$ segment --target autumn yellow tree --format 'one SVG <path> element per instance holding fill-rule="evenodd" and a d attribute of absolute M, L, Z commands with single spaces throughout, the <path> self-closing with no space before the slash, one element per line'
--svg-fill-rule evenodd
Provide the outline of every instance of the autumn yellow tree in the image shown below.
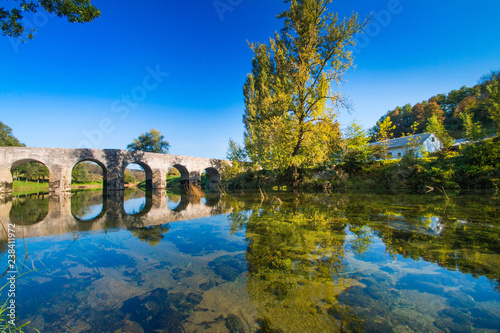
<path fill-rule="evenodd" d="M 251 71 L 244 86 L 245 106 L 244 122 L 245 126 L 245 146 L 250 159 L 267 169 L 292 170 L 292 184 L 297 185 L 299 167 L 309 165 L 322 163 L 328 159 L 333 142 L 340 138 L 340 131 L 335 120 L 337 107 L 345 105 L 345 100 L 341 94 L 333 91 L 332 84 L 340 83 L 344 74 L 353 64 L 351 47 L 355 45 L 355 35 L 362 31 L 367 22 L 359 22 L 356 14 L 343 19 L 328 10 L 332 0 L 287 0 L 291 7 L 277 17 L 284 19 L 284 28 L 271 39 L 269 44 L 250 44 L 254 54 Z"/>

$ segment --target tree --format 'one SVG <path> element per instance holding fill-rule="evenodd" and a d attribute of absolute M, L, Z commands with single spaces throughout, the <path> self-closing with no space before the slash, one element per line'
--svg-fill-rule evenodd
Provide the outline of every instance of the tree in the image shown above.
<path fill-rule="evenodd" d="M 376 137 L 377 141 L 381 142 L 381 144 L 376 146 L 376 151 L 375 153 L 384 159 L 387 158 L 388 152 L 388 140 L 393 137 L 392 131 L 396 128 L 392 123 L 390 116 L 386 116 L 384 120 L 378 122 L 377 125 L 378 129 L 378 133 Z"/>
<path fill-rule="evenodd" d="M 343 168 L 348 172 L 354 172 L 361 168 L 364 164 L 364 163 L 373 158 L 373 153 L 368 145 L 369 139 L 366 132 L 362 126 L 353 121 L 348 126 L 345 132 L 344 145 L 342 160 L 344 163 Z"/>
<path fill-rule="evenodd" d="M 0 146 L 1 146 L 24 147 L 25 145 L 18 140 L 12 133 L 12 129 L 11 128 L 0 121 Z"/>
<path fill-rule="evenodd" d="M 489 84 L 486 88 L 488 95 L 488 99 L 486 103 L 488 108 L 489 115 L 494 122 L 496 126 L 497 134 L 500 134 L 500 85 L 499 80 L 500 82 L 500 76 L 497 75 L 498 79 Z"/>
<path fill-rule="evenodd" d="M 127 184 L 133 184 L 137 182 L 137 180 L 135 176 L 130 169 L 126 169 L 124 173 L 124 182 Z"/>
<path fill-rule="evenodd" d="M 436 115 L 433 115 L 428 121 L 427 127 L 426 128 L 426 132 L 432 133 L 442 142 L 444 147 L 448 149 L 449 148 L 453 145 L 455 140 L 450 136 L 445 128 L 443 123 L 441 119 Z"/>
<path fill-rule="evenodd" d="M 485 135 L 484 131 L 480 123 L 479 122 L 475 122 L 471 113 L 466 111 L 463 112 L 459 114 L 460 118 L 462 119 L 465 130 L 466 138 L 471 141 L 476 142 L 481 140 Z"/>
<path fill-rule="evenodd" d="M 43 164 L 35 161 L 30 161 L 20 165 L 15 169 L 13 173 L 18 180 L 20 176 L 24 176 L 26 184 L 30 180 L 35 180 L 38 182 L 41 176 L 44 183 L 46 177 L 49 177 L 49 171 L 47 167 Z"/>
<path fill-rule="evenodd" d="M 248 75 L 244 88 L 245 104 L 244 122 L 245 126 L 245 145 L 251 160 L 260 163 L 263 168 L 292 169 L 292 184 L 297 185 L 298 175 L 298 167 L 305 164 L 318 164 L 329 158 L 329 148 L 334 140 L 339 138 L 338 125 L 335 121 L 335 108 L 346 103 L 340 93 L 332 93 L 331 83 L 340 83 L 345 72 L 352 66 L 353 56 L 349 48 L 355 45 L 355 35 L 362 30 L 366 22 L 359 23 L 356 14 L 342 20 L 335 14 L 328 12 L 328 6 L 333 0 L 286 0 L 291 6 L 277 17 L 284 20 L 284 28 L 270 40 L 269 46 L 262 44 L 250 44 L 254 54 L 252 65 L 252 73 Z"/>
<path fill-rule="evenodd" d="M 386 141 L 391 138 L 393 136 L 392 132 L 395 128 L 395 127 L 392 123 L 391 119 L 388 115 L 383 121 L 379 121 L 377 125 L 378 125 L 379 130 L 378 131 L 377 137 L 377 141 Z"/>
<path fill-rule="evenodd" d="M 348 126 L 345 132 L 345 140 L 346 148 L 348 151 L 365 149 L 368 144 L 369 139 L 368 138 L 365 131 L 362 126 L 358 124 L 353 120 Z"/>
<path fill-rule="evenodd" d="M 426 120 L 425 125 L 426 126 L 429 119 L 435 116 L 437 117 L 439 121 L 443 122 L 445 118 L 444 116 L 444 112 L 441 108 L 439 104 L 437 103 L 437 99 L 433 97 L 433 98 L 429 99 L 428 103 L 424 106 Z"/>
<path fill-rule="evenodd" d="M 230 175 L 235 175 L 243 170 L 244 163 L 245 163 L 247 158 L 247 154 L 244 147 L 242 147 L 239 143 L 235 142 L 231 137 L 229 140 L 227 152 L 226 157 L 231 162 L 231 166 L 227 170 Z"/>
<path fill-rule="evenodd" d="M 89 182 L 92 180 L 91 179 L 88 168 L 88 163 L 85 162 L 81 162 L 74 166 L 72 170 L 72 181 L 76 183 L 84 183 Z"/>
<path fill-rule="evenodd" d="M 152 128 L 150 132 L 141 134 L 138 138 L 135 138 L 133 142 L 127 146 L 127 149 L 131 151 L 139 151 L 157 153 L 161 153 L 168 154 L 168 150 L 170 146 L 169 141 L 164 140 L 164 136 L 156 129 Z"/>
<path fill-rule="evenodd" d="M 33 39 L 34 28 L 27 29 L 23 21 L 24 13 L 36 13 L 41 7 L 49 13 L 57 15 L 59 17 L 66 17 L 69 23 L 84 23 L 92 21 L 100 16 L 100 11 L 87 0 L 38 0 L 34 1 L 20 0 L 15 0 L 15 4 L 11 5 L 11 9 L 0 7 L 0 23 L 3 35 L 6 36 L 17 38 L 27 32 L 26 38 Z"/>

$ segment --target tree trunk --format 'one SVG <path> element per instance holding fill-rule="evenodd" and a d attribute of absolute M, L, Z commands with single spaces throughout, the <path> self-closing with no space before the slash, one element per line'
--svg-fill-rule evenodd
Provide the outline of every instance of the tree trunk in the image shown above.
<path fill-rule="evenodd" d="M 294 148 L 294 150 L 292 153 L 292 157 L 298 156 L 300 152 L 300 149 L 302 144 L 304 133 L 304 129 L 302 125 L 301 125 L 299 133 L 299 135 L 297 143 Z M 294 163 L 292 166 L 292 170 L 291 179 L 292 187 L 297 188 L 299 185 L 299 179 L 298 166 Z M 298 119 L 302 122 L 303 122 L 303 119 Z"/>

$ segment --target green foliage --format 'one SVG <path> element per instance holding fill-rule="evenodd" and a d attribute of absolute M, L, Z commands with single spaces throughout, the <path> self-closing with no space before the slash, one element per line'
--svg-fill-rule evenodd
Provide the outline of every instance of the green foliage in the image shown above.
<path fill-rule="evenodd" d="M 26 38 L 33 39 L 33 34 L 36 30 L 32 28 L 27 29 L 23 22 L 25 13 L 37 13 L 40 6 L 46 11 L 51 14 L 55 14 L 59 17 L 66 17 L 69 23 L 84 23 L 92 21 L 100 16 L 100 11 L 87 0 L 36 0 L 38 1 L 15 0 L 14 8 L 8 9 L 0 6 L 0 23 L 3 35 L 16 38 L 23 36 L 26 32 Z"/>
<path fill-rule="evenodd" d="M 33 180 L 38 183 L 42 177 L 42 182 L 45 182 L 45 179 L 49 177 L 49 171 L 47 167 L 43 164 L 35 161 L 31 161 L 23 164 L 17 167 L 13 172 L 13 176 L 18 179 L 24 178 L 26 183 L 29 180 Z"/>
<path fill-rule="evenodd" d="M 231 177 L 236 175 L 244 170 L 246 164 L 247 154 L 244 147 L 239 144 L 230 138 L 229 140 L 227 152 L 226 157 L 231 163 L 231 165 L 227 165 L 225 169 L 226 175 L 227 177 Z"/>
<path fill-rule="evenodd" d="M 86 183 L 91 181 L 91 179 L 88 168 L 88 164 L 84 162 L 82 162 L 77 164 L 73 167 L 72 174 L 72 182 L 77 183 Z"/>
<path fill-rule="evenodd" d="M 471 88 L 464 86 L 457 90 L 453 90 L 446 94 L 439 94 L 414 105 L 408 104 L 403 107 L 397 107 L 393 110 L 389 111 L 381 117 L 380 122 L 389 116 L 396 127 L 390 131 L 395 137 L 400 137 L 410 132 L 410 125 L 417 121 L 419 125 L 415 134 L 422 133 L 429 125 L 429 121 L 435 117 L 443 124 L 445 129 L 452 138 L 462 138 L 466 136 L 466 129 L 464 126 L 461 115 L 465 113 L 469 114 L 473 122 L 478 123 L 484 128 L 486 132 L 490 132 L 496 126 L 497 132 L 499 128 L 500 112 L 500 94 L 498 89 L 500 77 L 498 71 L 494 71 L 488 75 L 483 76 L 478 84 Z M 373 137 L 377 135 L 379 130 L 378 126 L 375 126 L 370 130 Z"/>
<path fill-rule="evenodd" d="M 48 196 L 41 196 L 34 194 L 30 195 L 19 195 L 16 199 L 12 201 L 12 207 L 10 211 L 10 219 L 13 223 L 21 225 L 31 225 L 37 223 L 41 221 L 47 216 L 49 209 L 49 200 Z"/>
<path fill-rule="evenodd" d="M 137 179 L 136 178 L 130 169 L 126 169 L 124 173 L 124 182 L 127 184 L 132 184 L 137 183 Z"/>
<path fill-rule="evenodd" d="M 11 128 L 0 121 L 0 146 L 15 147 L 24 147 L 25 145 L 18 140 L 12 133 L 12 129 Z"/>
<path fill-rule="evenodd" d="M 141 134 L 138 138 L 135 138 L 133 142 L 127 146 L 127 149 L 131 151 L 139 151 L 157 153 L 161 153 L 168 154 L 168 150 L 170 146 L 169 141 L 164 140 L 164 136 L 157 130 L 153 128 L 149 132 Z"/>
<path fill-rule="evenodd" d="M 346 150 L 348 151 L 365 149 L 365 148 L 369 141 L 369 139 L 365 131 L 362 126 L 353 121 L 348 126 L 345 133 L 345 141 L 344 139 Z"/>
<path fill-rule="evenodd" d="M 500 79 L 500 75 L 497 73 L 495 76 L 497 80 L 492 80 L 492 82 L 486 86 L 487 94 L 488 98 L 487 100 L 487 104 L 489 112 L 491 118 L 496 124 L 497 135 L 500 135 L 500 82 L 499 84 Z"/>
<path fill-rule="evenodd" d="M 485 137 L 485 134 L 482 127 L 480 123 L 474 121 L 472 116 L 473 115 L 468 112 L 464 112 L 460 114 L 460 118 L 462 119 L 464 127 L 465 127 L 465 135 L 468 140 L 476 142 L 480 140 Z"/>
<path fill-rule="evenodd" d="M 386 118 L 381 121 L 377 122 L 378 128 L 377 138 L 376 136 L 377 141 L 386 141 L 391 138 L 393 137 L 392 131 L 395 129 L 395 125 L 393 125 L 390 116 L 387 116 Z"/>
<path fill-rule="evenodd" d="M 385 159 L 389 156 L 388 153 L 388 140 L 392 138 L 393 135 L 392 132 L 395 128 L 395 124 L 394 126 L 389 115 L 378 122 L 377 125 L 378 131 L 376 135 L 376 141 L 381 143 L 373 147 L 374 154 L 381 159 Z"/>
<path fill-rule="evenodd" d="M 250 46 L 254 54 L 252 65 L 252 73 L 248 75 L 244 88 L 245 106 L 244 122 L 245 126 L 245 147 L 251 161 L 260 164 L 264 169 L 275 170 L 282 174 L 291 167 L 293 183 L 298 179 L 297 169 L 302 165 L 321 164 L 328 160 L 331 154 L 330 149 L 339 137 L 338 125 L 335 121 L 336 112 L 334 108 L 344 102 L 340 93 L 332 93 L 332 83 L 340 83 L 344 73 L 352 66 L 353 58 L 349 47 L 355 44 L 354 36 L 363 29 L 365 23 L 358 23 L 357 14 L 341 21 L 337 15 L 327 11 L 331 0 L 290 1 L 290 8 L 277 17 L 284 19 L 284 28 L 271 39 L 269 45 L 254 44 Z"/>
<path fill-rule="evenodd" d="M 436 116 L 432 116 L 428 121 L 427 126 L 425 132 L 432 133 L 442 142 L 445 148 L 449 148 L 454 144 L 455 140 L 450 136 L 446 130 L 442 121 Z"/>
<path fill-rule="evenodd" d="M 358 171 L 363 167 L 365 163 L 373 159 L 374 152 L 368 145 L 369 139 L 366 132 L 362 126 L 353 121 L 348 126 L 345 132 L 345 136 L 343 142 L 341 154 L 340 158 L 335 159 L 341 163 L 343 169 L 349 173 Z"/>
<path fill-rule="evenodd" d="M 44 192 L 48 192 L 49 190 L 49 184 L 46 180 L 46 182 L 41 182 L 39 183 L 31 181 L 26 182 L 24 181 L 18 181 L 14 180 L 13 183 L 12 189 L 13 191 L 13 195 L 24 195 L 34 193 Z"/>
<path fill-rule="evenodd" d="M 495 219 L 499 212 L 498 199 L 488 197 L 485 204 L 476 197 L 451 196 L 447 198 L 430 194 L 426 196 L 350 194 L 303 194 L 299 195 L 281 195 L 264 199 L 238 202 L 234 197 L 226 196 L 232 211 L 228 216 L 231 232 L 245 230 L 248 244 L 245 260 L 248 265 L 246 289 L 262 321 L 262 331 L 273 332 L 324 332 L 326 327 L 333 332 L 363 332 L 383 320 L 388 322 L 381 327 L 388 327 L 395 322 L 392 309 L 376 308 L 379 315 L 372 318 L 358 308 L 374 309 L 375 304 L 368 302 L 350 302 L 344 291 L 360 283 L 370 284 L 359 293 L 364 295 L 376 284 L 376 295 L 371 295 L 384 304 L 384 298 L 398 287 L 383 273 L 382 277 L 371 268 L 365 272 L 345 266 L 352 254 L 363 256 L 378 241 L 383 242 L 385 251 L 393 257 L 400 256 L 418 261 L 430 262 L 441 267 L 460 271 L 475 277 L 484 276 L 498 286 L 500 268 L 495 259 L 499 243 L 499 229 Z M 394 161 L 380 162 L 388 168 L 398 167 Z"/>

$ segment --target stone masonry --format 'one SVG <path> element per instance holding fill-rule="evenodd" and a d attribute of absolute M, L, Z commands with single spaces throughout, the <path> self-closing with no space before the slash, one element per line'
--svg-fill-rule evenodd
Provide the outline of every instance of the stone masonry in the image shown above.
<path fill-rule="evenodd" d="M 70 191 L 71 187 L 71 175 L 73 167 L 81 161 L 91 161 L 100 165 L 103 170 L 103 182 L 106 190 L 124 190 L 124 171 L 129 164 L 134 163 L 143 167 L 146 175 L 146 180 L 149 187 L 159 189 L 166 187 L 166 176 L 168 169 L 174 167 L 178 169 L 181 175 L 181 183 L 187 183 L 191 182 L 200 183 L 202 171 L 206 171 L 210 179 L 210 190 L 214 190 L 219 182 L 222 160 L 205 158 L 130 151 L 111 149 L 77 149 L 53 148 L 5 147 L 0 147 L 0 192 L 12 192 L 12 171 L 20 165 L 27 162 L 34 161 L 43 163 L 49 170 L 50 192 L 57 194 Z"/>

